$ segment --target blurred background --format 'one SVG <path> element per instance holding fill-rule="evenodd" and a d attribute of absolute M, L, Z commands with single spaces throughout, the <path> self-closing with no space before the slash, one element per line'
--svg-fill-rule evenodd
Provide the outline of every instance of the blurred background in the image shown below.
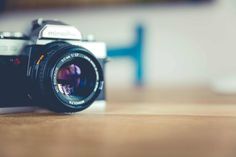
<path fill-rule="evenodd" d="M 18 1 L 12 0 L 0 0 L 0 31 L 24 31 L 30 24 L 31 20 L 38 18 L 57 19 L 64 21 L 69 24 L 74 25 L 85 35 L 93 34 L 97 40 L 106 42 L 108 47 L 108 54 L 111 58 L 111 62 L 108 63 L 106 73 L 107 84 L 108 89 L 121 89 L 141 87 L 151 89 L 155 88 L 194 87 L 206 87 L 215 92 L 228 93 L 236 93 L 236 0 L 55 0 L 51 1 L 45 0 L 22 0 Z"/>
<path fill-rule="evenodd" d="M 79 116 L 59 116 L 27 114 L 22 116 L 12 115 L 0 118 L 0 156 L 8 157 L 17 156 L 25 157 L 28 151 L 29 156 L 54 156 L 59 157 L 69 153 L 75 156 L 137 156 L 211 157 L 235 157 L 236 135 L 235 137 L 236 124 L 236 0 L 0 0 L 0 31 L 25 31 L 30 25 L 32 20 L 37 18 L 58 19 L 75 26 L 86 36 L 93 34 L 98 41 L 103 41 L 107 44 L 110 61 L 106 68 L 106 76 L 108 103 L 105 111 L 100 113 L 96 110 L 86 116 L 86 112 L 79 113 Z"/>

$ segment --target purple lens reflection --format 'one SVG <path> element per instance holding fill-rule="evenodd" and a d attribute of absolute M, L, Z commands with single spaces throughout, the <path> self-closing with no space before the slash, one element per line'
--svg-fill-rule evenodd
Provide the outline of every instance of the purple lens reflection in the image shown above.
<path fill-rule="evenodd" d="M 58 87 L 61 93 L 68 96 L 72 95 L 76 95 L 76 88 L 79 88 L 81 79 L 80 78 L 81 74 L 81 70 L 78 65 L 73 64 L 69 64 L 71 65 L 64 66 L 59 69 L 57 76 Z"/>

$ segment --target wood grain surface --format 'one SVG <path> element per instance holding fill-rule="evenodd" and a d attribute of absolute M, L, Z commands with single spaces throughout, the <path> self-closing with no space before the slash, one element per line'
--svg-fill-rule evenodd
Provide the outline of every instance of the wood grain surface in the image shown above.
<path fill-rule="evenodd" d="M 109 92 L 108 99 L 108 106 L 105 112 L 101 113 L 81 113 L 73 115 L 58 115 L 51 113 L 28 113 L 5 115 L 0 115 L 0 157 L 13 157 L 17 156 L 24 157 L 40 157 L 45 156 L 52 157 L 73 156 L 77 157 L 81 156 L 112 157 L 130 156 L 143 157 L 228 157 L 236 157 L 236 96 L 232 95 L 230 96 L 214 94 L 207 89 L 167 90 L 131 89 L 133 90 L 118 90 Z"/>

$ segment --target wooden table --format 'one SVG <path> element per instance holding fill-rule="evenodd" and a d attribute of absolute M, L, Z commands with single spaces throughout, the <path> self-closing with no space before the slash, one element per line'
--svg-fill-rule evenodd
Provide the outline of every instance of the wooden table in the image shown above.
<path fill-rule="evenodd" d="M 204 88 L 202 89 L 172 90 L 151 90 L 147 89 L 125 90 L 116 90 L 109 92 L 108 100 L 108 106 L 105 112 L 101 113 L 82 113 L 75 115 L 37 114 L 33 113 L 5 115 L 0 116 L 0 157 L 12 157 L 16 156 L 25 157 L 39 157 L 46 156 L 51 157 L 72 156 L 121 157 L 127 156 L 144 157 L 236 157 L 236 95 L 224 96 L 215 94 Z"/>

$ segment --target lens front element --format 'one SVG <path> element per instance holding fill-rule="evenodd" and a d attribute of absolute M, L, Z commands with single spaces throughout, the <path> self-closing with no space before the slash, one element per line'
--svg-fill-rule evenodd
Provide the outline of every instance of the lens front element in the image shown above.
<path fill-rule="evenodd" d="M 85 59 L 81 58 L 76 58 L 66 63 L 58 70 L 57 77 L 57 85 L 60 92 L 65 98 L 72 101 L 72 100 L 77 101 L 83 100 L 89 96 L 93 91 L 95 87 L 96 83 L 96 72 L 91 63 Z"/>

